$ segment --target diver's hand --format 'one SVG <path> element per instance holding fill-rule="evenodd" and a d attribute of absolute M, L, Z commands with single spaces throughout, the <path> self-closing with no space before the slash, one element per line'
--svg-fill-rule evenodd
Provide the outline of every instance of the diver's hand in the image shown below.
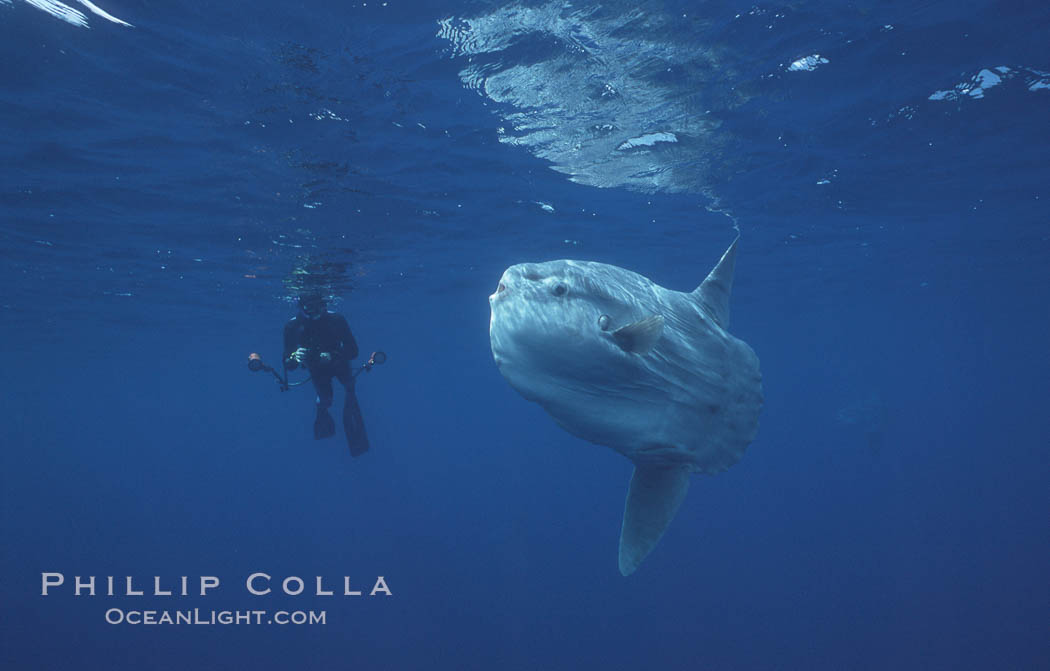
<path fill-rule="evenodd" d="M 294 369 L 304 362 L 308 352 L 307 348 L 300 347 L 291 354 L 285 362 L 287 367 L 291 369 Z"/>

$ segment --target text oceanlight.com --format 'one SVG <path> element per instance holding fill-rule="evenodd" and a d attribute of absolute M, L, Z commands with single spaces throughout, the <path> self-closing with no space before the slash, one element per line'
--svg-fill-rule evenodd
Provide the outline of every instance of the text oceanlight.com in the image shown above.
<path fill-rule="evenodd" d="M 128 610 L 110 607 L 105 613 L 105 619 L 108 624 L 151 625 L 273 625 L 326 625 L 326 611 L 290 611 L 280 610 L 271 612 L 263 610 L 223 611 L 209 610 L 197 608 L 184 610 Z"/>

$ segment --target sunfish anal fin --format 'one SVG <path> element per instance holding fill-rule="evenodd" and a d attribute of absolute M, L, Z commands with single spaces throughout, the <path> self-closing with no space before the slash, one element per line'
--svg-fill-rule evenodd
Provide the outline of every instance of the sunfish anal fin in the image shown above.
<path fill-rule="evenodd" d="M 671 467 L 636 464 L 628 490 L 619 547 L 619 571 L 625 576 L 632 574 L 655 546 L 676 514 L 688 490 L 691 472 L 686 467 L 676 466 Z"/>
<path fill-rule="evenodd" d="M 612 337 L 619 347 L 627 352 L 644 354 L 651 350 L 662 334 L 665 319 L 660 315 L 653 315 L 624 326 L 612 332 Z"/>

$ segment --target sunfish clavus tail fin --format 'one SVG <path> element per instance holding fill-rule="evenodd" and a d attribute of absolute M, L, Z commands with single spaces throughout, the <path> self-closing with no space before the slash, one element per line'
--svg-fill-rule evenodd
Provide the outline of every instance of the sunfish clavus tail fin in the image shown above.
<path fill-rule="evenodd" d="M 636 464 L 628 489 L 619 548 L 619 570 L 624 577 L 633 573 L 658 542 L 678 510 L 688 490 L 691 472 L 686 468 Z"/>

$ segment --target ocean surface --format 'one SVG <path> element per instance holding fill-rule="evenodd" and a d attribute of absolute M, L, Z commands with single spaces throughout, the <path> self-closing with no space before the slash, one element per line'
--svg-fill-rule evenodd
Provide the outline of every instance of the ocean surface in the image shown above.
<path fill-rule="evenodd" d="M 1043 2 L 405 1 L 324 3 L 0 0 L 0 340 L 4 362 L 0 400 L 0 669 L 1040 669 L 1050 657 L 1050 391 L 1050 6 Z M 618 264 L 673 290 L 693 290 L 739 233 L 731 331 L 759 354 L 765 399 L 758 435 L 740 462 L 719 476 L 698 476 L 663 540 L 632 577 L 619 575 L 616 554 L 630 461 L 570 435 L 505 383 L 489 352 L 487 299 L 510 264 L 568 258 Z M 282 327 L 305 289 L 323 290 L 349 322 L 364 354 L 380 349 L 389 357 L 356 384 L 373 449 L 354 460 L 341 439 L 314 441 L 310 385 L 282 393 L 270 375 L 246 369 L 249 351 L 278 362 Z M 266 611 L 261 624 L 110 624 L 118 612 Z M 325 624 L 265 624 L 277 611 L 325 613 Z M 270 594 L 254 596 L 244 583 L 253 572 L 271 575 Z M 96 576 L 96 596 L 74 594 L 75 577 Z M 300 596 L 280 590 L 286 576 L 304 579 Z M 200 576 L 216 576 L 222 585 L 199 596 Z M 42 594 L 46 573 L 61 573 L 65 583 Z M 362 596 L 343 596 L 344 575 Z"/>

